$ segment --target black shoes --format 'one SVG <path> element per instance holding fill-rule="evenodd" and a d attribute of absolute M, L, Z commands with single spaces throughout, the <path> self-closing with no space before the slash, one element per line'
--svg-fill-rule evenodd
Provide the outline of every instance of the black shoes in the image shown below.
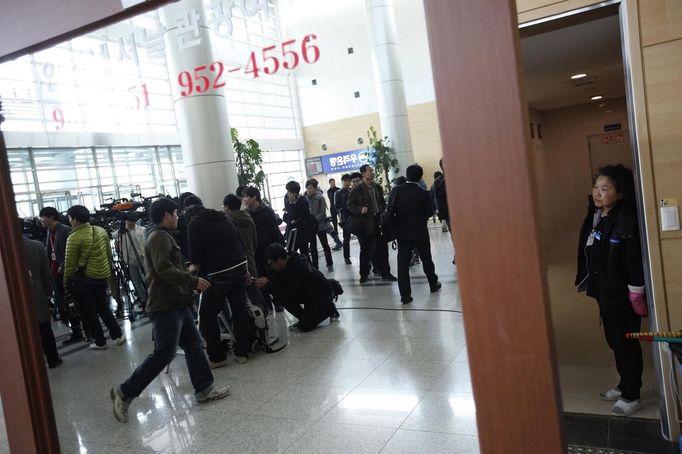
<path fill-rule="evenodd" d="M 382 281 L 395 282 L 397 281 L 397 278 L 391 274 L 389 273 L 390 274 L 382 275 L 381 279 Z"/>
<path fill-rule="evenodd" d="M 48 364 L 48 368 L 53 369 L 63 364 L 63 360 L 60 358 L 58 358 L 56 362 L 51 364 Z"/>
<path fill-rule="evenodd" d="M 430 289 L 431 293 L 434 293 L 438 291 L 442 288 L 442 284 L 440 282 L 436 282 L 434 285 L 430 286 Z"/>
<path fill-rule="evenodd" d="M 414 299 L 410 296 L 405 296 L 407 297 L 401 297 L 401 303 L 404 304 L 408 304 L 412 302 L 413 300 Z"/>
<path fill-rule="evenodd" d="M 350 265 L 352 264 L 352 261 L 348 258 L 343 259 L 345 260 L 345 264 Z"/>
<path fill-rule="evenodd" d="M 363 284 L 368 282 L 368 276 L 361 276 L 361 277 L 359 281 L 360 284 Z"/>
<path fill-rule="evenodd" d="M 62 342 L 62 345 L 69 345 L 74 343 L 79 342 L 84 340 L 83 335 L 80 333 L 72 333 L 69 337 Z"/>

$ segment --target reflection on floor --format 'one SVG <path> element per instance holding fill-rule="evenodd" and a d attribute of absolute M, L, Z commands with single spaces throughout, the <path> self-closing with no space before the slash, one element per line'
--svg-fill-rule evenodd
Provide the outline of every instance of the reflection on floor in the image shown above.
<path fill-rule="evenodd" d="M 254 354 L 244 366 L 233 363 L 214 371 L 216 382 L 232 386 L 232 396 L 206 406 L 196 406 L 182 355 L 175 358 L 168 374 L 161 374 L 131 406 L 129 423 L 121 424 L 114 419 L 108 393 L 111 386 L 123 380 L 152 349 L 150 325 L 146 319 L 124 324 L 128 344 L 102 351 L 90 351 L 84 344 L 69 347 L 62 366 L 48 372 L 63 453 L 255 453 L 475 453 L 479 452 L 474 404 L 468 366 L 459 295 L 449 236 L 434 227 L 431 233 L 437 271 L 444 286 L 440 293 L 431 294 L 419 268 L 413 269 L 413 302 L 409 309 L 426 309 L 431 311 L 402 311 L 397 285 L 375 280 L 361 287 L 357 282 L 357 260 L 345 266 L 339 252 L 335 253 L 335 271 L 330 275 L 341 281 L 346 291 L 339 302 L 341 321 L 305 334 L 286 330 L 284 314 L 279 314 L 280 336 L 288 336 L 289 346 L 276 354 Z M 562 370 L 562 376 L 576 387 L 563 398 L 568 409 L 590 401 L 599 406 L 598 390 L 605 371 L 591 370 L 584 378 L 582 370 Z M 8 452 L 5 434 L 0 439 L 0 453 Z M 357 243 L 353 243 L 353 256 L 357 256 Z M 396 273 L 394 251 L 391 264 Z"/>

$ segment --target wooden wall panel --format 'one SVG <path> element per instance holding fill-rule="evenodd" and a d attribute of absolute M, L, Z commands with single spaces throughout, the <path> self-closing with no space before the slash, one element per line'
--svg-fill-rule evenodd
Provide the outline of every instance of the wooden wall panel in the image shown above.
<path fill-rule="evenodd" d="M 682 1 L 678 0 L 641 0 L 639 3 L 640 23 L 640 27 L 643 47 L 672 40 L 682 38 Z"/>
<path fill-rule="evenodd" d="M 518 19 L 519 23 L 530 21 L 552 16 L 594 4 L 597 0 L 566 0 L 562 1 L 538 0 L 517 0 L 519 14 Z M 528 7 L 535 5 L 534 9 Z M 524 9 L 520 9 L 522 5 Z"/>
<path fill-rule="evenodd" d="M 657 198 L 676 197 L 682 204 L 682 129 L 681 125 L 682 111 L 682 39 L 643 48 L 643 54 L 649 125 Z M 682 231 L 661 232 L 661 238 L 682 238 Z"/>
<path fill-rule="evenodd" d="M 379 116 L 377 112 L 367 115 L 352 117 L 341 120 L 303 127 L 303 134 L 307 158 L 323 155 L 320 147 L 323 143 L 328 145 L 327 154 L 366 147 L 368 143 L 367 132 L 368 126 L 373 126 L 380 132 Z M 442 155 L 442 149 L 440 141 L 436 106 L 435 102 L 414 105 L 408 106 L 408 119 L 410 127 L 415 162 L 419 163 L 424 169 L 424 179 L 430 185 L 433 179 L 433 174 L 438 169 L 438 162 Z M 356 144 L 356 137 L 361 137 L 365 138 L 365 144 L 360 146 Z"/>
<path fill-rule="evenodd" d="M 672 329 L 682 329 L 682 304 L 679 303 L 682 301 L 682 239 L 669 239 L 661 241 L 661 246 L 663 258 L 664 274 L 666 285 L 667 300 L 672 303 L 668 305 L 668 309 L 670 320 L 670 325 Z"/>
<path fill-rule="evenodd" d="M 448 191 L 451 210 L 470 367 L 476 404 L 480 448 L 482 453 L 523 452 L 559 453 L 566 451 L 560 420 L 561 408 L 544 276 L 540 261 L 537 213 L 528 147 L 528 118 L 521 71 L 519 41 L 514 2 L 509 0 L 428 0 L 425 7 Z"/>

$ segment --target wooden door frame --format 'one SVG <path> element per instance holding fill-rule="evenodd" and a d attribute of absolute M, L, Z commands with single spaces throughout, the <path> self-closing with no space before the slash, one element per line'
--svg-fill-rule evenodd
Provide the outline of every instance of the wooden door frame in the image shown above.
<path fill-rule="evenodd" d="M 515 0 L 426 0 L 425 7 L 450 212 L 452 220 L 469 360 L 476 407 L 480 448 L 483 453 L 516 452 L 564 452 L 566 447 L 561 419 L 562 410 L 546 283 L 540 256 L 539 227 L 528 135 L 528 115 L 521 61 Z"/>

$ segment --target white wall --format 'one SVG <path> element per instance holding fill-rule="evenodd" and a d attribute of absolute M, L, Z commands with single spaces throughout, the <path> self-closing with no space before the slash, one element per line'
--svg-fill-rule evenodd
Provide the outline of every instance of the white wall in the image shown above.
<path fill-rule="evenodd" d="M 296 38 L 299 42 L 306 34 L 317 34 L 321 57 L 317 63 L 309 65 L 303 64 L 294 71 L 301 106 L 303 126 L 338 120 L 377 112 L 376 99 L 364 5 L 364 0 L 280 0 L 284 40 Z M 397 26 L 401 49 L 401 64 L 405 85 L 407 104 L 411 105 L 435 101 L 424 9 L 422 0 L 394 0 Z M 347 54 L 348 47 L 353 47 L 355 53 Z M 360 92 L 360 98 L 353 97 L 356 91 Z M 314 79 L 318 80 L 316 87 L 310 82 Z"/>

